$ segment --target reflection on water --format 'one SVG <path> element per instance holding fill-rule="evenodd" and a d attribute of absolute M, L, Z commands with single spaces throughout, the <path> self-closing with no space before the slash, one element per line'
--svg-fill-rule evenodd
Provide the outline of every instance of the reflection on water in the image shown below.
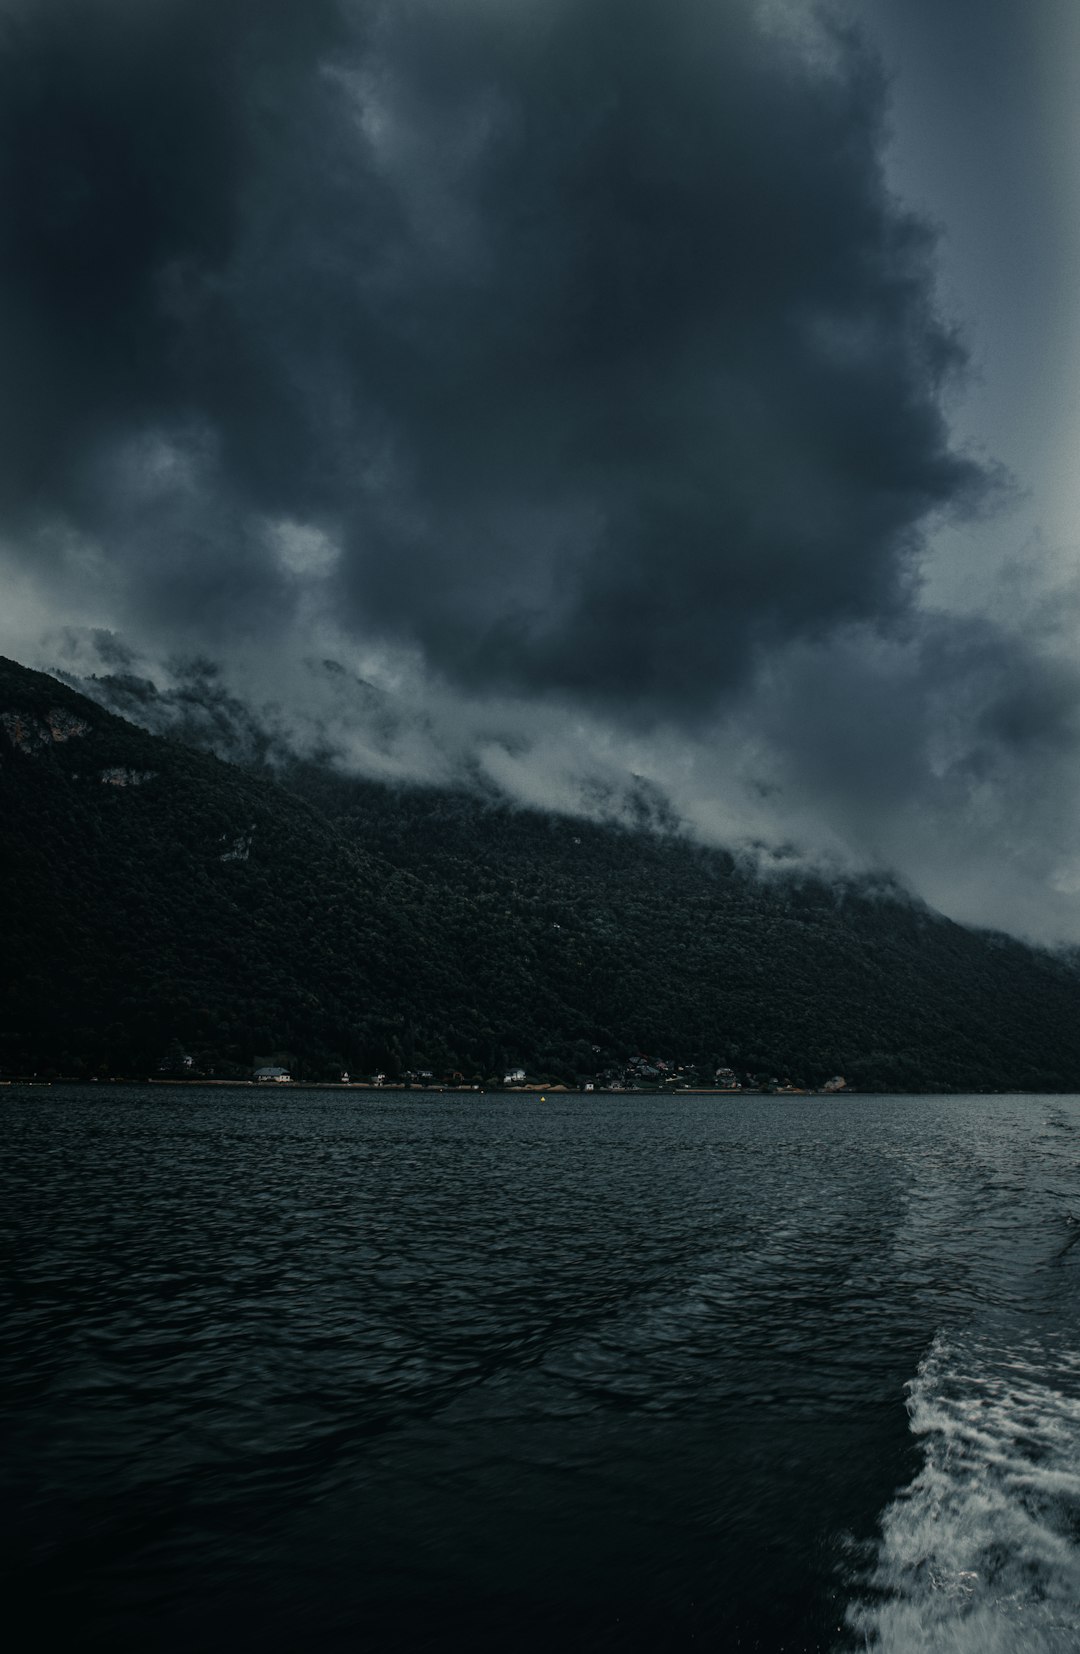
<path fill-rule="evenodd" d="M 93 1088 L 4 1092 L 0 1216 L 7 1243 L 3 1353 L 4 1562 L 43 1639 L 75 1621 L 79 1647 L 126 1650 L 519 1648 L 836 1650 L 1053 1650 L 1076 1647 L 1080 1260 L 1080 1100 L 1068 1098 L 830 1099 L 432 1097 Z"/>

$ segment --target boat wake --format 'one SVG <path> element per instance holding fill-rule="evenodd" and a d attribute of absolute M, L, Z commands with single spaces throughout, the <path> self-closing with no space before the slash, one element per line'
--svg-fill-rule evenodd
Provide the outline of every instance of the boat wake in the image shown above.
<path fill-rule="evenodd" d="M 861 1600 L 848 1610 L 848 1625 L 865 1646 L 889 1654 L 1077 1654 L 1080 1637 L 1080 1355 L 1049 1337 L 1035 1337 L 1010 1344 L 939 1335 L 909 1386 L 910 1426 L 925 1448 L 923 1470 L 885 1512 L 876 1559 Z"/>

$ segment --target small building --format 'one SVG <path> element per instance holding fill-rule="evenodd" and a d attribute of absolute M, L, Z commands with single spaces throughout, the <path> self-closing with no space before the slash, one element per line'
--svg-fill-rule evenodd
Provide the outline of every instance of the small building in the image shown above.
<path fill-rule="evenodd" d="M 504 1074 L 504 1084 L 518 1084 L 524 1082 L 526 1077 L 526 1071 L 522 1068 L 516 1068 L 509 1071 Z"/>
<path fill-rule="evenodd" d="M 278 1066 L 269 1066 L 256 1069 L 252 1078 L 258 1083 L 291 1083 L 292 1077 L 288 1070 Z"/>

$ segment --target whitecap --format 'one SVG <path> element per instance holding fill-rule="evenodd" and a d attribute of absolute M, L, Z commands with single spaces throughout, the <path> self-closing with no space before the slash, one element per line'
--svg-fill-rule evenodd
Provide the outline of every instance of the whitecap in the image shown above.
<path fill-rule="evenodd" d="M 917 1477 L 885 1510 L 877 1553 L 864 1595 L 848 1610 L 848 1623 L 869 1648 L 894 1654 L 1076 1654 L 1080 1643 L 1080 1356 L 1060 1343 L 1035 1337 L 1014 1343 L 939 1335 L 907 1389 L 911 1431 L 922 1440 L 925 1461 Z"/>

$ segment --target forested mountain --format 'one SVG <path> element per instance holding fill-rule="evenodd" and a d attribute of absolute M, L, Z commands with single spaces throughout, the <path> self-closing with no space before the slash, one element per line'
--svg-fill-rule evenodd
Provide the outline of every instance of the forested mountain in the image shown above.
<path fill-rule="evenodd" d="M 298 762 L 276 771 L 244 769 L 131 725 L 52 678 L 0 661 L 0 811 L 4 928 L 0 1063 L 3 1072 L 147 1073 L 181 1047 L 204 1072 L 239 1073 L 281 1054 L 300 1076 L 414 1068 L 498 1076 L 508 1064 L 567 1081 L 602 1070 L 636 1052 L 819 1083 L 835 1072 L 859 1087 L 1080 1089 L 1080 979 L 1070 964 L 1002 937 L 968 931 L 889 888 L 751 876 L 728 856 L 671 835 L 565 819 L 463 793 L 381 787 Z"/>

